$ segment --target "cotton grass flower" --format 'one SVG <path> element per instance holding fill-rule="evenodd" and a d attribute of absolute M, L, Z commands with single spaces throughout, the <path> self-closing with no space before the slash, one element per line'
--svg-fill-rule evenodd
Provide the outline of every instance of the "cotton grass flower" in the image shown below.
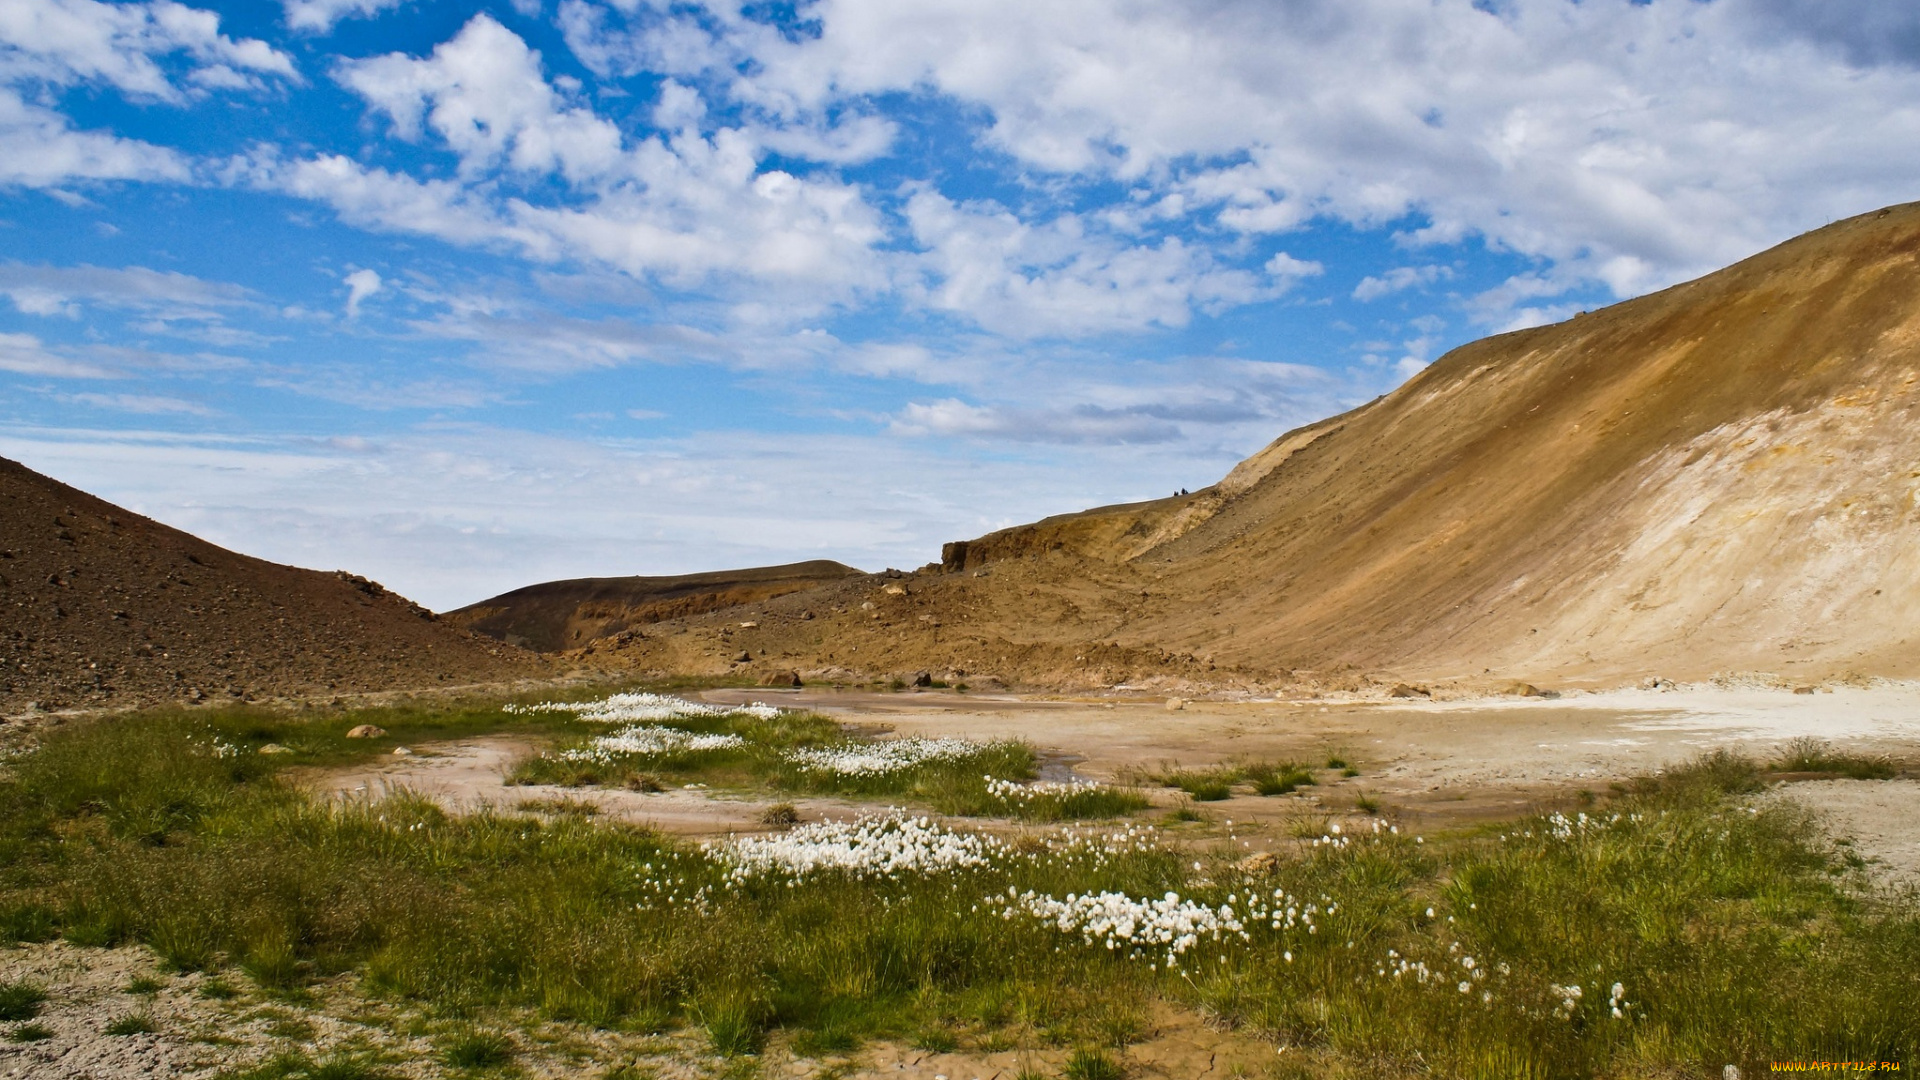
<path fill-rule="evenodd" d="M 764 720 L 775 720 L 781 713 L 777 707 L 758 702 L 742 706 L 718 706 L 694 702 L 680 697 L 647 693 L 626 693 L 588 702 L 547 702 L 526 706 L 510 704 L 503 709 L 510 714 L 529 714 L 543 712 L 573 712 L 582 720 L 603 723 L 656 723 L 687 719 L 709 719 L 741 716 Z"/>
<path fill-rule="evenodd" d="M 1063 934 L 1079 934 L 1086 945 L 1100 945 L 1110 951 L 1125 951 L 1130 959 L 1141 959 L 1149 949 L 1163 954 L 1168 968 L 1178 967 L 1178 958 L 1205 939 L 1217 941 L 1230 934 L 1245 940 L 1249 937 L 1230 903 L 1214 909 L 1170 891 L 1158 899 L 1134 899 L 1118 891 L 1083 895 L 1070 894 L 1063 900 L 1031 892 L 1012 894 L 990 898 L 989 902 L 1005 904 L 1003 918 L 1012 919 L 1024 915 L 1050 925 Z"/>
<path fill-rule="evenodd" d="M 935 762 L 959 761 L 979 756 L 993 749 L 992 745 L 958 738 L 928 738 L 918 736 L 870 743 L 848 744 L 836 747 L 794 749 L 786 754 L 787 760 L 803 770 L 829 773 L 850 777 L 870 777 L 887 775 Z"/>
<path fill-rule="evenodd" d="M 904 873 L 920 874 L 983 867 L 1007 853 L 1002 843 L 988 836 L 952 831 L 924 817 L 892 815 L 806 825 L 777 836 L 743 838 L 727 844 L 705 848 L 718 860 L 729 865 L 726 877 L 736 883 L 759 877 L 782 875 L 797 879 L 828 872 L 842 872 L 857 878 L 894 878 Z"/>
<path fill-rule="evenodd" d="M 586 761 L 609 765 L 615 758 L 633 756 L 658 756 L 667 754 L 737 749 L 746 745 L 740 736 L 729 734 L 697 734 L 660 726 L 636 725 L 605 736 L 596 737 L 585 747 L 567 750 L 555 755 L 557 759 L 567 761 Z"/>

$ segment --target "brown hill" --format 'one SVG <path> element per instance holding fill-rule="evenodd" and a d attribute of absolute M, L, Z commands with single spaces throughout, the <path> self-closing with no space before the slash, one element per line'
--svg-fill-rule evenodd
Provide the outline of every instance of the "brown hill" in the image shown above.
<path fill-rule="evenodd" d="M 988 671 L 1023 680 L 1096 683 L 1172 675 L 1250 682 L 1352 681 L 1355 676 L 1485 682 L 1505 678 L 1603 683 L 1758 671 L 1804 681 L 1844 674 L 1920 676 L 1920 326 L 1920 203 L 1840 221 L 1704 278 L 1555 325 L 1488 338 L 1456 349 L 1387 397 L 1281 437 L 1213 487 L 1190 496 L 1066 515 L 947 547 L 942 566 L 893 583 L 870 578 L 772 602 L 750 631 L 715 617 L 686 620 L 612 651 L 640 667 L 716 670 L 743 648 L 775 665 L 879 673 L 915 667 Z M 790 617 L 803 604 L 827 616 L 804 625 Z"/>
<path fill-rule="evenodd" d="M 46 708 L 185 700 L 228 700 L 279 695 L 417 688 L 535 674 L 545 669 L 537 657 L 439 622 L 433 614 L 361 577 L 287 567 L 231 552 L 88 495 L 7 459 L 0 459 L 0 693 L 0 714 L 20 712 L 32 701 Z"/>
<path fill-rule="evenodd" d="M 446 613 L 444 620 L 510 643 L 542 651 L 570 648 L 638 626 L 750 604 L 861 575 L 861 571 L 837 562 L 818 560 L 784 565 L 676 576 L 570 579 L 528 586 Z"/>

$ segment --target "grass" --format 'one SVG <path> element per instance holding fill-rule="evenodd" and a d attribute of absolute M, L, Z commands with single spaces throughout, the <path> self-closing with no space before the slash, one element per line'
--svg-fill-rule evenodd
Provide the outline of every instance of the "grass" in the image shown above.
<path fill-rule="evenodd" d="M 160 980 L 145 976 L 136 976 L 122 990 L 127 994 L 139 996 L 148 996 L 156 994 L 165 986 Z"/>
<path fill-rule="evenodd" d="M 1920 1046 L 1920 917 L 1911 898 L 1862 891 L 1849 881 L 1847 863 L 1792 806 L 1750 803 L 1766 772 L 1759 764 L 1724 752 L 1625 787 L 1575 817 L 1537 816 L 1423 843 L 1385 830 L 1351 829 L 1336 842 L 1284 850 L 1272 872 L 1249 878 L 1214 841 L 1065 850 L 1037 841 L 973 869 L 941 873 L 730 880 L 712 854 L 644 829 L 578 814 L 485 812 L 454 818 L 417 797 L 323 804 L 274 778 L 287 755 L 215 755 L 204 715 L 162 714 L 63 725 L 0 778 L 0 910 L 41 913 L 6 923 L 89 945 L 147 944 L 177 969 L 239 967 L 281 993 L 348 971 L 366 994 L 415 1001 L 447 1018 L 495 1008 L 579 1024 L 644 1029 L 693 1024 L 719 1054 L 755 1054 L 776 1031 L 825 1054 L 873 1040 L 965 1030 L 969 1045 L 1113 1047 L 1135 1037 L 1150 1003 L 1164 1002 L 1302 1049 L 1330 1074 L 1565 1077 L 1685 1075 L 1701 1060 L 1762 1070 L 1773 1057 L 1899 1060 Z M 1279 892 L 1316 907 L 1314 932 L 1251 921 L 1244 938 L 1202 939 L 1174 971 L 987 904 L 1006 893 L 1178 895 L 1216 908 Z M 463 1028 L 440 1035 L 442 1065 L 471 1071 L 511 1065 L 513 1044 L 500 1034 Z M 324 758 L 326 737 L 279 726 L 274 740 Z M 312 1077 L 323 1064 L 293 1055 L 258 1077 Z M 1071 1058 L 1088 1077 L 1119 1058 L 1086 1048 Z M 367 714 L 322 718 L 339 731 Z M 1583 987 L 1571 1008 L 1560 987 Z"/>
<path fill-rule="evenodd" d="M 1785 742 L 1766 769 L 1771 772 L 1815 773 L 1832 774 L 1853 779 L 1870 780 L 1890 779 L 1899 773 L 1898 766 L 1887 756 L 1850 753 L 1837 750 L 1828 742 L 1812 737 L 1800 737 Z"/>
<path fill-rule="evenodd" d="M 8 1041 L 16 1043 L 28 1043 L 44 1041 L 54 1038 L 54 1033 L 52 1029 L 41 1023 L 34 1022 L 20 1025 L 7 1034 Z"/>
<path fill-rule="evenodd" d="M 1100 1050 L 1079 1049 L 1072 1053 L 1065 1065 L 1062 1075 L 1066 1080 L 1123 1080 L 1126 1072 L 1115 1059 Z"/>
<path fill-rule="evenodd" d="M 0 983 L 0 1022 L 17 1022 L 31 1020 L 38 1016 L 41 1007 L 46 1000 L 45 988 L 36 983 L 21 980 Z"/>
<path fill-rule="evenodd" d="M 134 1013 L 120 1016 L 109 1022 L 103 1030 L 108 1036 L 128 1036 L 153 1033 L 157 1031 L 157 1026 L 151 1016 L 144 1013 Z"/>

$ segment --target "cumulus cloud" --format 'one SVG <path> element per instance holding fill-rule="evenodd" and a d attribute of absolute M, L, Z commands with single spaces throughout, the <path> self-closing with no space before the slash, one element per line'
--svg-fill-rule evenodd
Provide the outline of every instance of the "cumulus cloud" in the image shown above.
<path fill-rule="evenodd" d="M 344 18 L 371 16 L 402 5 L 407 0 L 282 0 L 286 23 L 291 29 L 324 33 L 330 31 L 336 22 Z"/>
<path fill-rule="evenodd" d="M 159 65 L 156 58 L 183 52 L 195 63 L 189 79 L 217 88 L 252 85 L 257 74 L 297 81 L 299 77 L 290 57 L 258 39 L 235 40 L 219 33 L 219 15 L 166 0 L 143 3 L 104 3 L 97 0 L 18 0 L 0 6 L 0 77 L 11 83 L 33 78 L 62 85 L 84 82 L 103 82 L 131 95 L 176 103 L 185 95 Z"/>
<path fill-rule="evenodd" d="M 1381 275 L 1365 277 L 1358 283 L 1352 293 L 1353 299 L 1368 302 L 1414 287 L 1430 284 L 1453 276 L 1451 268 L 1439 265 L 1396 267 Z"/>
<path fill-rule="evenodd" d="M 1045 224 L 1030 224 L 994 203 L 958 204 L 937 192 L 925 189 L 908 200 L 905 211 L 916 242 L 926 250 L 925 264 L 931 279 L 921 298 L 931 307 L 959 314 L 994 332 L 1022 337 L 1061 336 L 1186 325 L 1196 309 L 1215 310 L 1267 296 L 1263 283 L 1246 271 L 1219 266 L 1209 252 L 1171 236 L 1155 244 L 1132 244 L 1094 234 L 1082 218 L 1067 213 Z"/>

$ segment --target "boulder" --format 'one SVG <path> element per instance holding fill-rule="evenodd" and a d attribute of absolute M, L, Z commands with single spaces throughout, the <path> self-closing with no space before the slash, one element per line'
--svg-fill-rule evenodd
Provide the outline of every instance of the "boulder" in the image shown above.
<path fill-rule="evenodd" d="M 1263 851 L 1254 853 L 1239 861 L 1236 865 L 1238 870 L 1247 875 L 1263 875 L 1272 873 L 1278 867 L 1278 859 L 1270 852 Z"/>
<path fill-rule="evenodd" d="M 350 729 L 346 734 L 346 738 L 359 739 L 367 739 L 384 737 L 388 734 L 386 730 L 375 725 L 369 724 L 361 724 Z"/>
<path fill-rule="evenodd" d="M 267 743 L 259 748 L 257 753 L 264 755 L 271 755 L 292 753 L 293 751 L 289 748 L 277 743 Z"/>
<path fill-rule="evenodd" d="M 1431 691 L 1424 687 L 1417 687 L 1402 683 L 1393 685 L 1388 694 L 1390 698 L 1402 699 L 1421 698 L 1431 698 Z"/>
<path fill-rule="evenodd" d="M 747 663 L 752 661 L 752 654 L 747 651 L 743 651 L 733 659 L 733 663 Z"/>
<path fill-rule="evenodd" d="M 915 687 L 931 687 L 933 680 L 931 673 L 925 670 L 921 670 L 914 673 L 909 680 L 911 685 Z"/>
<path fill-rule="evenodd" d="M 1183 698 L 1173 697 L 1166 700 L 1165 707 L 1167 711 L 1180 711 L 1185 709 L 1187 703 Z"/>
<path fill-rule="evenodd" d="M 770 672 L 759 680 L 759 685 L 766 687 L 799 687 L 803 685 L 802 679 L 797 672 L 790 670 Z"/>

